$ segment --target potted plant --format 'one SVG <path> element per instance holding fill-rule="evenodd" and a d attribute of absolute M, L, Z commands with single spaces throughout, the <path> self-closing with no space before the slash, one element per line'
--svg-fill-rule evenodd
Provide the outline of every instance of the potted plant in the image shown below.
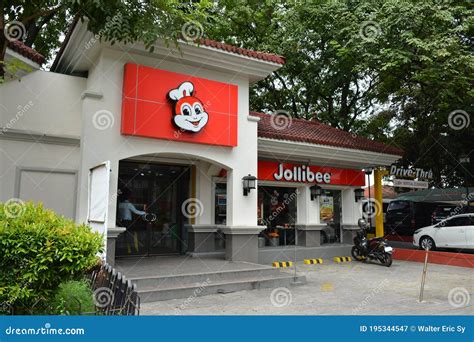
<path fill-rule="evenodd" d="M 267 236 L 269 241 L 269 245 L 272 246 L 279 246 L 279 238 L 280 236 L 278 232 L 277 231 L 273 231 L 267 234 Z"/>

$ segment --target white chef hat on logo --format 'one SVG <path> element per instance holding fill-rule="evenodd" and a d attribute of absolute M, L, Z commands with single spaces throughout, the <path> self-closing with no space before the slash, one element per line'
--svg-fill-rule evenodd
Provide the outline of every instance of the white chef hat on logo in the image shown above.
<path fill-rule="evenodd" d="M 190 82 L 183 82 L 179 87 L 170 91 L 169 90 L 169 95 L 170 99 L 177 101 L 184 97 L 189 96 L 191 96 L 194 90 L 194 85 Z"/>

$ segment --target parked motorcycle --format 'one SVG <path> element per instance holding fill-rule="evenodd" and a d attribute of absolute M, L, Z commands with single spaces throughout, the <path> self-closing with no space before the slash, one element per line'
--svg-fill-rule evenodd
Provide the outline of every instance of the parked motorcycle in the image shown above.
<path fill-rule="evenodd" d="M 366 234 L 368 229 L 368 225 L 366 221 L 362 218 L 358 220 L 358 225 L 360 229 L 357 233 L 353 240 L 354 244 L 352 248 L 351 253 L 354 259 L 359 261 L 376 260 L 380 261 L 382 265 L 390 267 L 392 263 L 392 258 L 393 248 L 387 244 L 387 240 L 383 238 L 379 238 L 367 239 Z"/>

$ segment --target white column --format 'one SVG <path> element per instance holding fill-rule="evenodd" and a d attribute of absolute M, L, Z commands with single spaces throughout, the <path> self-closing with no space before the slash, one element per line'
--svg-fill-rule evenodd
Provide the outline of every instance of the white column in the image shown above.
<path fill-rule="evenodd" d="M 208 171 L 210 167 L 209 163 L 205 162 L 199 162 L 196 166 L 196 199 L 201 203 L 198 203 L 202 205 L 202 209 L 199 215 L 196 216 L 195 223 L 198 224 L 210 224 L 213 222 L 212 217 L 212 206 L 214 205 L 212 195 L 212 187 L 213 185 L 212 178 Z"/>
<path fill-rule="evenodd" d="M 309 217 L 308 223 L 311 224 L 320 224 L 320 201 L 319 196 L 312 201 L 309 201 L 309 214 L 308 219 Z"/>
<path fill-rule="evenodd" d="M 297 188 L 298 193 L 297 200 L 297 224 L 303 224 L 307 225 L 316 224 L 320 224 L 320 211 L 319 198 L 315 198 L 313 201 L 311 200 L 310 189 L 311 184 L 307 184 Z"/>
<path fill-rule="evenodd" d="M 342 225 L 357 225 L 357 220 L 361 217 L 362 213 L 361 207 L 362 205 L 362 201 L 356 202 L 355 199 L 354 188 L 347 188 L 341 191 L 342 201 Z"/>
<path fill-rule="evenodd" d="M 257 226 L 257 189 L 254 189 L 249 192 L 247 196 L 243 196 L 243 183 L 242 178 L 250 173 L 252 175 L 257 174 L 251 170 L 246 173 L 242 170 L 229 170 L 227 173 L 227 226 Z"/>

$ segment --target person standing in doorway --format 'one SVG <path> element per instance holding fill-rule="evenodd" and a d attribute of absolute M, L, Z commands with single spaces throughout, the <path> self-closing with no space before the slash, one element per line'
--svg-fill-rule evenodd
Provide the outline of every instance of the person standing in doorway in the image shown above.
<path fill-rule="evenodd" d="M 131 192 L 128 188 L 124 188 L 120 190 L 118 210 L 118 221 L 121 226 L 126 228 L 126 239 L 128 247 L 129 254 L 131 254 L 131 249 L 133 245 L 135 248 L 135 252 L 139 251 L 138 241 L 138 237 L 136 232 L 132 232 L 131 228 L 133 223 L 133 214 L 144 218 L 147 213 L 144 211 L 138 210 L 130 200 Z"/>

